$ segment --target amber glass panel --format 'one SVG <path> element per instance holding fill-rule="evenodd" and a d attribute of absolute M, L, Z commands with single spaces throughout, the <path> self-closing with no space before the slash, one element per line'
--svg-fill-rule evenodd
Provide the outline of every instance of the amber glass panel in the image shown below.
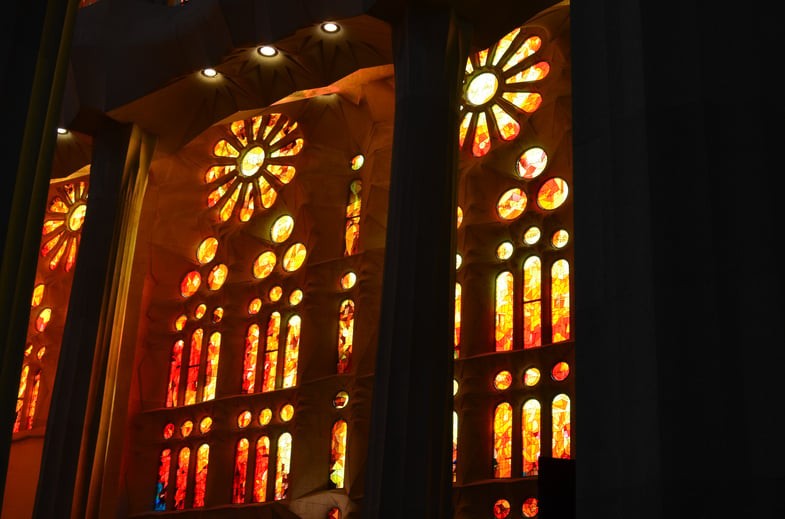
<path fill-rule="evenodd" d="M 364 156 L 361 154 L 357 155 L 351 159 L 350 165 L 352 170 L 358 170 L 363 166 L 364 162 Z"/>
<path fill-rule="evenodd" d="M 259 338 L 260 334 L 260 330 L 258 324 L 251 324 L 247 331 L 245 345 L 245 350 L 243 372 L 242 389 L 244 393 L 254 393 Z"/>
<path fill-rule="evenodd" d="M 190 405 L 195 404 L 198 387 L 198 375 L 199 371 L 203 338 L 203 330 L 200 327 L 193 332 L 191 339 L 190 351 L 184 402 L 184 405 Z"/>
<path fill-rule="evenodd" d="M 233 492 L 232 503 L 245 503 L 245 497 L 247 469 L 248 458 L 249 442 L 247 438 L 243 438 L 238 441 L 236 449 L 233 482 Z"/>
<path fill-rule="evenodd" d="M 262 392 L 267 392 L 275 390 L 276 382 L 279 340 L 281 317 L 279 312 L 273 312 L 270 317 L 267 328 L 266 343 L 262 388 Z"/>
<path fill-rule="evenodd" d="M 498 64 L 504 56 L 504 55 L 508 50 L 519 33 L 521 28 L 516 28 L 498 41 L 494 50 L 493 56 L 492 65 L 498 65 Z"/>
<path fill-rule="evenodd" d="M 523 308 L 524 312 L 523 327 L 523 334 L 524 348 L 536 347 L 541 345 L 541 315 L 542 311 L 541 304 L 541 261 L 539 257 L 535 256 L 530 256 L 524 263 L 524 295 L 523 299 L 524 303 Z"/>
<path fill-rule="evenodd" d="M 340 391 L 334 396 L 333 401 L 333 406 L 337 409 L 341 409 L 345 407 L 348 403 L 349 399 L 349 394 L 345 391 Z"/>
<path fill-rule="evenodd" d="M 512 375 L 510 371 L 506 370 L 502 370 L 495 375 L 493 383 L 495 389 L 502 391 L 507 389 L 511 386 L 512 382 Z"/>
<path fill-rule="evenodd" d="M 566 201 L 569 191 L 567 182 L 561 178 L 555 177 L 545 181 L 538 191 L 537 200 L 539 206 L 546 210 L 553 210 L 559 207 Z"/>
<path fill-rule="evenodd" d="M 500 499 L 495 502 L 493 509 L 494 519 L 505 519 L 509 517 L 510 511 L 510 504 L 508 500 L 504 499 Z"/>
<path fill-rule="evenodd" d="M 495 410 L 494 415 L 493 430 L 494 434 L 493 465 L 494 478 L 507 478 L 511 477 L 512 439 L 512 408 L 509 403 L 504 402 L 498 405 Z"/>
<path fill-rule="evenodd" d="M 457 413 L 453 410 L 452 417 L 452 447 L 453 451 L 452 456 L 452 481 L 456 483 L 457 477 L 457 454 L 458 432 L 458 417 Z"/>
<path fill-rule="evenodd" d="M 209 451 L 210 449 L 208 444 L 202 444 L 197 451 L 197 456 L 195 480 L 194 493 L 194 498 L 193 507 L 203 507 L 205 503 L 206 482 L 209 462 Z"/>
<path fill-rule="evenodd" d="M 272 418 L 272 412 L 270 408 L 264 408 L 260 413 L 259 417 L 259 421 L 260 425 L 264 426 L 269 424 Z"/>
<path fill-rule="evenodd" d="M 39 314 L 36 320 L 36 329 L 40 332 L 44 332 L 48 324 L 51 319 L 52 311 L 50 308 L 44 308 Z"/>
<path fill-rule="evenodd" d="M 519 188 L 512 188 L 502 194 L 497 204 L 497 211 L 500 217 L 505 220 L 512 220 L 518 218 L 525 210 L 527 203 L 527 198 L 525 193 Z"/>
<path fill-rule="evenodd" d="M 271 274 L 276 264 L 276 255 L 271 251 L 265 251 L 257 257 L 253 265 L 253 275 L 258 279 L 263 279 Z"/>
<path fill-rule="evenodd" d="M 339 320 L 338 355 L 338 359 L 337 372 L 340 374 L 349 372 L 351 368 L 351 360 L 353 341 L 354 317 L 355 306 L 352 300 L 347 299 L 342 302 L 340 307 Z"/>
<path fill-rule="evenodd" d="M 256 447 L 256 456 L 254 476 L 254 502 L 264 502 L 267 498 L 267 489 L 269 461 L 270 439 L 266 436 L 262 436 L 257 440 Z"/>
<path fill-rule="evenodd" d="M 211 430 L 212 426 L 212 418 L 209 416 L 203 417 L 199 424 L 199 429 L 202 434 L 206 434 L 207 433 Z"/>
<path fill-rule="evenodd" d="M 181 283 L 180 288 L 181 295 L 186 298 L 192 296 L 198 289 L 201 284 L 201 278 L 200 274 L 196 271 L 191 271 L 185 275 Z"/>
<path fill-rule="evenodd" d="M 194 315 L 195 319 L 199 320 L 200 319 L 205 315 L 206 311 L 206 304 L 202 303 L 197 306 L 194 312 Z"/>
<path fill-rule="evenodd" d="M 277 447 L 276 466 L 275 495 L 275 500 L 286 499 L 288 493 L 290 465 L 292 446 L 292 436 L 288 433 L 282 433 L 278 440 Z"/>
<path fill-rule="evenodd" d="M 565 229 L 560 229 L 554 233 L 552 237 L 551 242 L 554 247 L 558 249 L 565 247 L 569 241 L 569 234 Z"/>
<path fill-rule="evenodd" d="M 341 509 L 334 507 L 329 510 L 328 510 L 327 514 L 326 519 L 342 519 Z"/>
<path fill-rule="evenodd" d="M 522 83 L 539 81 L 547 76 L 550 70 L 550 66 L 548 62 L 543 61 L 531 66 L 506 79 L 506 84 Z"/>
<path fill-rule="evenodd" d="M 25 364 L 22 369 L 22 372 L 18 389 L 18 393 L 16 405 L 16 416 L 13 428 L 13 432 L 17 432 L 20 430 L 22 421 L 22 410 L 27 386 L 29 371 L 30 370 L 29 365 Z"/>
<path fill-rule="evenodd" d="M 552 458 L 570 458 L 570 437 L 571 430 L 570 407 L 570 400 L 568 396 L 564 394 L 560 394 L 553 399 L 552 406 Z"/>
<path fill-rule="evenodd" d="M 522 513 L 524 517 L 528 518 L 532 518 L 537 516 L 538 512 L 538 502 L 537 498 L 532 497 L 525 499 L 522 508 Z"/>
<path fill-rule="evenodd" d="M 290 404 L 285 404 L 280 411 L 280 418 L 282 422 L 289 422 L 293 418 L 294 414 L 294 407 Z"/>
<path fill-rule="evenodd" d="M 552 325 L 552 340 L 554 343 L 570 339 L 570 299 L 569 276 L 569 265 L 566 260 L 562 259 L 554 263 L 551 270 L 551 303 Z"/>
<path fill-rule="evenodd" d="M 284 362 L 284 370 L 282 387 L 287 388 L 296 386 L 297 380 L 297 374 L 300 336 L 301 330 L 301 317 L 294 315 L 288 320 L 287 331 L 286 348 Z"/>
<path fill-rule="evenodd" d="M 538 36 L 531 36 L 524 41 L 518 48 L 515 53 L 503 66 L 503 70 L 506 71 L 524 60 L 535 53 L 541 47 L 542 41 Z"/>
<path fill-rule="evenodd" d="M 245 410 L 239 414 L 237 420 L 237 424 L 239 428 L 245 428 L 251 423 L 252 419 L 252 414 L 249 410 Z"/>
<path fill-rule="evenodd" d="M 35 308 L 41 304 L 44 295 L 45 289 L 45 284 L 37 284 L 34 289 L 32 298 L 31 303 L 31 308 Z"/>
<path fill-rule="evenodd" d="M 282 296 L 283 291 L 281 287 L 279 286 L 273 286 L 270 290 L 268 294 L 268 296 L 271 302 L 275 302 L 279 301 Z"/>
<path fill-rule="evenodd" d="M 187 317 L 185 314 L 181 314 L 176 318 L 174 328 L 178 331 L 182 331 L 185 326 L 187 322 Z"/>
<path fill-rule="evenodd" d="M 495 347 L 496 351 L 507 351 L 512 349 L 513 341 L 513 275 L 509 272 L 503 272 L 496 278 L 495 323 Z"/>
<path fill-rule="evenodd" d="M 332 432 L 330 470 L 329 480 L 331 488 L 344 488 L 346 447 L 347 439 L 347 423 L 343 420 L 339 420 L 333 425 Z"/>
<path fill-rule="evenodd" d="M 27 412 L 27 418 L 26 429 L 30 429 L 32 428 L 37 408 L 37 401 L 39 393 L 41 375 L 40 371 L 34 376 L 33 384 L 31 389 L 30 394 Z"/>
<path fill-rule="evenodd" d="M 569 363 L 562 361 L 554 365 L 551 372 L 552 378 L 556 381 L 563 381 L 568 377 L 570 370 Z"/>
<path fill-rule="evenodd" d="M 182 360 L 182 356 L 184 345 L 184 340 L 177 340 L 173 346 L 170 364 L 170 370 L 166 403 L 166 407 L 176 407 L 178 404 L 178 390 L 180 383 L 180 375 Z"/>
<path fill-rule="evenodd" d="M 208 276 L 207 284 L 210 290 L 215 291 L 221 288 L 225 282 L 228 274 L 228 267 L 223 264 L 219 264 L 212 268 Z"/>
<path fill-rule="evenodd" d="M 189 436 L 193 430 L 193 421 L 189 420 L 185 420 L 181 426 L 180 430 L 183 437 L 185 438 Z"/>
<path fill-rule="evenodd" d="M 275 221 L 271 229 L 271 237 L 274 242 L 281 243 L 288 239 L 293 231 L 294 219 L 288 215 L 283 215 Z"/>
<path fill-rule="evenodd" d="M 178 463 L 175 482 L 174 509 L 179 510 L 185 508 L 185 501 L 187 485 L 187 480 L 190 457 L 190 450 L 187 446 L 180 450 L 178 458 Z"/>
<path fill-rule="evenodd" d="M 215 237 L 208 237 L 203 240 L 198 247 L 196 255 L 200 264 L 204 264 L 208 263 L 214 259 L 217 251 L 218 241 Z"/>
<path fill-rule="evenodd" d="M 540 414 L 541 406 L 537 400 L 531 399 L 524 404 L 522 411 L 522 430 L 523 452 L 523 476 L 529 476 L 538 474 L 539 461 L 541 445 Z"/>
<path fill-rule="evenodd" d="M 296 306 L 301 302 L 302 302 L 303 297 L 303 293 L 301 289 L 296 289 L 290 294 L 289 298 L 289 302 L 291 306 Z"/>
<path fill-rule="evenodd" d="M 305 260 L 307 252 L 305 245 L 301 243 L 296 243 L 287 250 L 282 261 L 283 267 L 287 272 L 293 272 L 297 270 L 301 267 Z"/>
<path fill-rule="evenodd" d="M 546 153 L 542 148 L 536 147 L 528 149 L 521 154 L 516 164 L 517 172 L 520 177 L 526 179 L 533 179 L 540 175 L 544 170 L 547 165 L 548 158 Z"/>
<path fill-rule="evenodd" d="M 517 121 L 506 112 L 503 108 L 494 103 L 491 107 L 499 134 L 503 140 L 512 140 L 520 133 L 520 126 Z"/>
<path fill-rule="evenodd" d="M 455 284 L 455 311 L 454 334 L 454 358 L 458 358 L 460 350 L 461 326 L 461 306 L 462 288 L 459 282 Z"/>
<path fill-rule="evenodd" d="M 217 372 L 221 342 L 221 333 L 216 331 L 212 333 L 209 339 L 208 344 L 207 363 L 205 373 L 205 382 L 202 401 L 211 400 L 215 398 L 215 393 L 217 381 Z"/>
<path fill-rule="evenodd" d="M 262 305 L 262 302 L 260 298 L 256 297 L 249 302 L 248 309 L 248 313 L 252 315 L 253 315 L 257 314 L 260 310 Z"/>
<path fill-rule="evenodd" d="M 509 259 L 512 255 L 514 251 L 514 247 L 512 243 L 508 241 L 505 241 L 498 246 L 496 253 L 497 257 L 501 260 L 505 260 Z"/>
<path fill-rule="evenodd" d="M 341 278 L 340 283 L 342 288 L 346 290 L 353 288 L 357 280 L 357 275 L 353 272 L 348 272 Z"/>
<path fill-rule="evenodd" d="M 349 193 L 349 197 L 346 209 L 345 240 L 345 248 L 344 255 L 347 256 L 357 253 L 358 249 L 359 231 L 361 208 L 361 196 L 362 184 L 361 180 L 355 180 L 350 184 Z"/>
<path fill-rule="evenodd" d="M 472 149 L 473 156 L 479 157 L 483 156 L 489 152 L 491 147 L 489 131 L 485 112 L 480 112 L 477 119 L 477 124 Z"/>
<path fill-rule="evenodd" d="M 156 488 L 156 492 L 154 510 L 158 511 L 166 509 L 166 502 L 169 479 L 171 460 L 171 449 L 164 449 L 161 453 L 160 458 Z"/>
<path fill-rule="evenodd" d="M 540 106 L 542 102 L 542 97 L 539 93 L 523 92 L 503 92 L 502 97 L 518 108 L 527 113 L 531 113 L 537 110 Z"/>
<path fill-rule="evenodd" d="M 539 381 L 541 376 L 540 372 L 537 368 L 531 367 L 533 368 L 528 368 L 524 374 L 524 384 L 529 387 L 535 386 Z"/>

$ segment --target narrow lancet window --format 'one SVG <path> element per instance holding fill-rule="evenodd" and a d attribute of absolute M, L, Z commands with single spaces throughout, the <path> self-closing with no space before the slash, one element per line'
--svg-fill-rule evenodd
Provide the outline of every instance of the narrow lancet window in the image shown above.
<path fill-rule="evenodd" d="M 167 392 L 166 407 L 177 407 L 178 403 L 178 390 L 180 383 L 180 375 L 184 345 L 184 340 L 177 340 L 173 346 L 170 364 L 170 370 L 168 388 Z"/>
<path fill-rule="evenodd" d="M 570 458 L 570 430 L 571 426 L 570 413 L 570 398 L 565 394 L 559 394 L 553 399 L 552 406 L 552 458 Z"/>
<path fill-rule="evenodd" d="M 569 277 L 569 265 L 566 260 L 562 259 L 554 263 L 551 270 L 551 309 L 552 331 L 552 342 L 560 342 L 570 339 L 570 300 Z"/>
<path fill-rule="evenodd" d="M 268 324 L 266 342 L 262 388 L 263 393 L 275 390 L 276 386 L 276 377 L 278 358 L 279 339 L 280 331 L 281 316 L 279 312 L 273 312 L 270 317 Z"/>
<path fill-rule="evenodd" d="M 216 331 L 211 334 L 208 343 L 207 363 L 205 373 L 205 383 L 202 401 L 214 400 L 217 381 L 217 372 L 221 342 L 221 333 Z"/>
<path fill-rule="evenodd" d="M 198 376 L 200 367 L 201 353 L 204 332 L 200 327 L 193 332 L 191 339 L 186 387 L 185 392 L 184 405 L 191 405 L 196 403 L 196 397 L 198 389 Z"/>
<path fill-rule="evenodd" d="M 288 494 L 289 478 L 290 467 L 292 448 L 292 438 L 290 433 L 284 433 L 279 437 L 277 445 L 276 468 L 275 493 L 275 500 L 279 500 L 286 499 Z"/>
<path fill-rule="evenodd" d="M 539 468 L 539 460 L 541 447 L 540 426 L 540 414 L 541 406 L 537 400 L 531 399 L 524 403 L 522 411 L 522 431 L 523 453 L 523 476 L 530 476 L 537 475 Z"/>
<path fill-rule="evenodd" d="M 233 479 L 233 492 L 232 503 L 245 503 L 245 497 L 249 441 L 245 438 L 241 438 L 237 444 L 235 458 L 235 463 Z"/>
<path fill-rule="evenodd" d="M 509 403 L 503 402 L 496 407 L 494 415 L 493 430 L 494 434 L 493 465 L 495 478 L 507 478 L 511 477 L 512 440 L 512 408 Z"/>
<path fill-rule="evenodd" d="M 454 334 L 454 358 L 459 358 L 460 346 L 461 322 L 461 309 L 462 287 L 460 283 L 455 283 L 455 311 Z"/>
<path fill-rule="evenodd" d="M 12 432 L 17 432 L 20 430 L 22 421 L 24 398 L 26 393 L 29 371 L 29 365 L 25 364 L 23 367 L 19 385 L 16 406 L 16 417 Z"/>
<path fill-rule="evenodd" d="M 166 448 L 161 452 L 156 489 L 156 494 L 154 508 L 156 511 L 165 510 L 169 480 L 171 461 L 171 449 Z"/>
<path fill-rule="evenodd" d="M 251 324 L 247 330 L 245 346 L 245 351 L 243 368 L 242 389 L 243 393 L 253 393 L 255 388 L 256 370 L 260 329 L 257 324 Z"/>
<path fill-rule="evenodd" d="M 347 422 L 343 420 L 338 420 L 333 426 L 332 431 L 330 471 L 329 479 L 330 481 L 330 488 L 344 488 L 347 433 Z"/>
<path fill-rule="evenodd" d="M 206 483 L 209 461 L 209 445 L 205 443 L 200 446 L 197 451 L 197 455 L 193 507 L 202 507 L 205 505 Z"/>
<path fill-rule="evenodd" d="M 541 315 L 542 311 L 541 294 L 541 261 L 539 257 L 535 256 L 531 256 L 524 262 L 523 311 L 524 315 L 523 320 L 523 336 L 524 348 L 529 348 L 541 345 Z"/>
<path fill-rule="evenodd" d="M 348 299 L 342 302 L 340 307 L 339 320 L 338 355 L 338 361 L 337 372 L 341 374 L 350 372 L 353 341 L 354 319 L 355 304 L 352 300 Z"/>
<path fill-rule="evenodd" d="M 361 180 L 354 180 L 350 185 L 349 197 L 346 209 L 345 249 L 344 255 L 349 256 L 357 253 L 358 247 L 360 224 L 361 200 L 361 194 L 362 184 Z"/>
<path fill-rule="evenodd" d="M 267 498 L 267 488 L 269 461 L 270 441 L 268 436 L 262 436 L 257 440 L 256 449 L 255 475 L 254 478 L 254 502 L 264 502 Z"/>
<path fill-rule="evenodd" d="M 183 447 L 179 453 L 175 484 L 174 507 L 175 510 L 185 509 L 185 502 L 187 486 L 187 479 L 190 460 L 190 449 L 187 447 Z"/>
<path fill-rule="evenodd" d="M 297 374 L 301 325 L 301 319 L 298 315 L 294 315 L 288 319 L 287 329 L 286 348 L 284 362 L 283 388 L 295 387 L 297 381 Z"/>
<path fill-rule="evenodd" d="M 513 345 L 513 276 L 511 272 L 501 272 L 496 280 L 495 321 L 495 347 L 496 351 L 508 351 L 512 349 Z"/>

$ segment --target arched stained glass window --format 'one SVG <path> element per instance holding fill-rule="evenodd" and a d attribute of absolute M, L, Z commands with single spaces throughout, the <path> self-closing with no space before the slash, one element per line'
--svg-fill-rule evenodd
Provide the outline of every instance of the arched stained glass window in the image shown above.
<path fill-rule="evenodd" d="M 553 343 L 564 341 L 570 339 L 570 308 L 569 265 L 566 260 L 560 259 L 553 264 L 551 271 L 551 285 L 552 339 Z"/>
<path fill-rule="evenodd" d="M 260 327 L 256 324 L 251 324 L 248 328 L 246 336 L 245 346 L 245 350 L 243 366 L 242 391 L 245 393 L 253 393 L 255 386 L 256 371 L 258 351 L 258 346 L 260 334 Z"/>
<path fill-rule="evenodd" d="M 523 307 L 523 334 L 524 348 L 536 347 L 541 345 L 541 322 L 542 318 L 541 287 L 541 271 L 542 267 L 540 258 L 536 256 L 531 256 L 524 262 Z"/>
<path fill-rule="evenodd" d="M 330 488 L 344 488 L 345 470 L 347 435 L 347 422 L 343 420 L 338 420 L 333 426 L 331 436 L 331 447 L 330 470 L 329 480 L 330 482 Z"/>
<path fill-rule="evenodd" d="M 180 383 L 180 376 L 182 361 L 182 357 L 184 346 L 184 340 L 177 340 L 173 345 L 170 363 L 170 370 L 168 388 L 167 392 L 166 407 L 177 407 L 178 403 L 178 390 Z"/>
<path fill-rule="evenodd" d="M 156 493 L 154 507 L 155 511 L 166 510 L 167 491 L 168 491 L 171 462 L 171 449 L 167 448 L 162 451 L 160 455 L 157 484 L 156 485 Z"/>
<path fill-rule="evenodd" d="M 174 506 L 175 510 L 185 509 L 185 503 L 188 479 L 188 473 L 190 461 L 190 450 L 188 447 L 184 447 L 179 451 L 175 483 Z"/>
<path fill-rule="evenodd" d="M 26 429 L 32 429 L 37 407 L 40 384 L 41 374 L 39 370 L 34 377 L 29 399 L 27 413 Z"/>
<path fill-rule="evenodd" d="M 452 452 L 453 450 L 452 459 L 452 481 L 456 483 L 457 477 L 457 456 L 458 434 L 458 417 L 457 412 L 453 411 L 452 416 Z"/>
<path fill-rule="evenodd" d="M 559 394 L 553 399 L 552 406 L 552 458 L 570 458 L 570 440 L 571 436 L 570 399 L 566 394 Z"/>
<path fill-rule="evenodd" d="M 276 387 L 276 375 L 277 367 L 281 316 L 279 312 L 273 312 L 270 317 L 268 322 L 263 377 L 262 392 L 274 391 Z"/>
<path fill-rule="evenodd" d="M 196 471 L 195 475 L 194 496 L 193 507 L 202 507 L 205 505 L 206 483 L 208 471 L 209 459 L 210 446 L 206 443 L 199 446 L 197 450 Z"/>
<path fill-rule="evenodd" d="M 286 499 L 288 494 L 289 477 L 289 473 L 291 469 L 292 437 L 290 433 L 284 433 L 279 437 L 277 445 L 276 466 L 275 493 L 275 500 L 279 500 Z"/>
<path fill-rule="evenodd" d="M 262 436 L 257 440 L 256 447 L 256 456 L 254 478 L 254 501 L 258 503 L 266 501 L 267 497 L 268 471 L 269 467 L 270 441 L 268 436 Z"/>
<path fill-rule="evenodd" d="M 461 309 L 462 287 L 460 283 L 455 283 L 455 311 L 454 334 L 454 358 L 458 358 L 460 351 L 461 318 Z"/>
<path fill-rule="evenodd" d="M 511 272 L 506 271 L 498 275 L 496 281 L 495 324 L 495 337 L 496 351 L 507 351 L 512 349 L 513 345 L 513 328 L 514 324 L 513 319 L 513 276 Z"/>
<path fill-rule="evenodd" d="M 360 227 L 361 199 L 362 181 L 358 179 L 353 181 L 350 185 L 349 190 L 349 195 L 346 210 L 345 247 L 344 255 L 349 256 L 357 253 L 358 249 Z"/>
<path fill-rule="evenodd" d="M 16 406 L 16 419 L 13 428 L 13 432 L 18 432 L 21 428 L 23 413 L 24 400 L 26 393 L 30 368 L 29 364 L 25 364 L 22 369 L 22 373 L 18 390 Z"/>
<path fill-rule="evenodd" d="M 539 460 L 541 447 L 540 432 L 540 416 L 541 406 L 537 400 L 531 399 L 524 403 L 522 411 L 522 431 L 523 453 L 523 475 L 528 476 L 537 475 L 539 468 Z"/>
<path fill-rule="evenodd" d="M 197 328 L 193 333 L 191 337 L 189 359 L 185 392 L 184 405 L 191 405 L 196 403 L 196 397 L 198 389 L 198 377 L 200 366 L 201 354 L 204 332 L 202 328 Z"/>
<path fill-rule="evenodd" d="M 217 381 L 217 376 L 218 364 L 221 342 L 221 333 L 216 331 L 211 334 L 208 343 L 207 365 L 206 366 L 204 391 L 202 401 L 214 400 Z"/>
<path fill-rule="evenodd" d="M 355 304 L 352 300 L 348 299 L 341 302 L 339 317 L 338 352 L 338 365 L 337 370 L 338 374 L 347 373 L 351 370 L 351 361 L 353 341 Z"/>
<path fill-rule="evenodd" d="M 293 315 L 288 319 L 287 329 L 286 348 L 284 362 L 283 388 L 295 387 L 297 381 L 297 376 L 300 336 L 301 324 L 301 318 L 297 315 Z"/>
<path fill-rule="evenodd" d="M 245 501 L 248 458 L 249 442 L 247 438 L 243 438 L 238 441 L 236 448 L 234 468 L 232 502 L 235 503 L 244 503 Z"/>
<path fill-rule="evenodd" d="M 507 478 L 511 477 L 512 441 L 512 406 L 508 403 L 504 402 L 497 406 L 494 413 L 493 429 L 494 443 L 493 453 L 494 467 L 494 478 Z"/>

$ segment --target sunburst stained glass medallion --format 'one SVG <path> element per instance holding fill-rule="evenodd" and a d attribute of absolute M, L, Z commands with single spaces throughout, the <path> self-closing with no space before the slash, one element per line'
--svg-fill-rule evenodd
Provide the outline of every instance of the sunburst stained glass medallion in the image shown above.
<path fill-rule="evenodd" d="M 491 150 L 493 137 L 508 141 L 514 139 L 520 132 L 520 120 L 523 115 L 537 110 L 542 102 L 542 96 L 537 90 L 536 83 L 546 77 L 551 69 L 549 63 L 538 58 L 537 54 L 543 43 L 539 36 L 524 33 L 521 28 L 517 28 L 502 38 L 491 47 L 469 57 L 466 63 L 459 133 L 459 147 L 470 146 L 473 156 L 482 157 Z"/>
<path fill-rule="evenodd" d="M 87 189 L 85 181 L 76 181 L 65 184 L 57 189 L 58 194 L 51 199 L 47 206 L 42 233 L 42 244 L 40 250 L 41 256 L 47 258 L 49 269 L 54 270 L 61 266 L 67 271 L 71 270 L 75 263 L 80 240 L 81 231 L 86 214 Z"/>
<path fill-rule="evenodd" d="M 255 212 L 267 209 L 273 206 L 282 187 L 292 181 L 296 171 L 291 159 L 300 152 L 303 146 L 303 139 L 297 136 L 297 123 L 289 120 L 285 115 L 274 113 L 237 121 L 228 125 L 225 137 L 216 142 L 213 148 L 214 164 L 205 172 L 205 182 L 212 187 L 207 199 L 208 207 L 219 207 L 218 217 L 221 222 L 226 222 L 236 213 L 242 222 L 248 221 Z"/>

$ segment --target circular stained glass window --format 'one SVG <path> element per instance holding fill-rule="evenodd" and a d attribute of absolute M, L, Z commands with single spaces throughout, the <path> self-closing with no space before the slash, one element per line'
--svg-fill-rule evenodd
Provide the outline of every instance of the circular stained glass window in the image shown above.
<path fill-rule="evenodd" d="M 543 149 L 538 147 L 534 147 L 523 152 L 516 163 L 517 172 L 520 177 L 526 179 L 532 179 L 540 175 L 547 165 L 547 155 Z"/>
<path fill-rule="evenodd" d="M 514 252 L 514 248 L 511 242 L 507 241 L 500 244 L 497 248 L 496 254 L 498 258 L 502 260 L 506 260 L 510 258 Z"/>
<path fill-rule="evenodd" d="M 364 162 L 364 156 L 361 154 L 357 155 L 351 159 L 350 166 L 351 164 L 351 169 L 355 171 L 360 169 L 363 166 Z"/>
<path fill-rule="evenodd" d="M 193 421 L 189 420 L 185 420 L 181 426 L 181 433 L 184 438 L 188 437 L 191 433 L 193 430 L 193 425 L 194 427 Z"/>
<path fill-rule="evenodd" d="M 194 316 L 196 319 L 200 319 L 205 315 L 206 309 L 206 305 L 203 303 L 197 306 L 194 312 Z"/>
<path fill-rule="evenodd" d="M 518 218 L 525 210 L 527 202 L 526 194 L 519 188 L 512 188 L 505 192 L 499 199 L 497 205 L 497 212 L 502 219 L 511 220 Z"/>
<path fill-rule="evenodd" d="M 187 321 L 187 316 L 184 314 L 182 314 L 176 318 L 174 326 L 176 331 L 182 331 Z"/>
<path fill-rule="evenodd" d="M 349 400 L 349 394 L 345 391 L 339 391 L 334 397 L 333 402 L 333 406 L 338 409 L 342 409 L 347 405 Z"/>
<path fill-rule="evenodd" d="M 566 201 L 569 191 L 567 182 L 563 179 L 556 177 L 549 179 L 543 183 L 538 192 L 537 199 L 538 204 L 542 209 L 549 210 L 553 210 L 559 207 Z"/>
<path fill-rule="evenodd" d="M 187 298 L 193 295 L 199 288 L 201 284 L 201 275 L 196 271 L 192 271 L 187 273 L 181 282 L 180 287 L 180 292 L 183 297 Z"/>
<path fill-rule="evenodd" d="M 299 269 L 305 261 L 307 251 L 305 245 L 301 243 L 296 243 L 289 248 L 286 252 L 283 259 L 283 269 L 289 272 L 293 272 Z"/>
<path fill-rule="evenodd" d="M 49 308 L 44 308 L 39 314 L 36 320 L 36 327 L 37 331 L 42 332 L 45 330 L 51 318 L 52 310 Z"/>
<path fill-rule="evenodd" d="M 199 427 L 200 433 L 204 434 L 208 433 L 211 429 L 212 425 L 212 418 L 209 416 L 205 416 L 200 422 Z"/>
<path fill-rule="evenodd" d="M 468 102 L 475 106 L 479 106 L 484 104 L 491 100 L 496 93 L 498 86 L 498 79 L 494 73 L 490 72 L 484 72 L 471 79 L 466 89 L 465 96 Z"/>
<path fill-rule="evenodd" d="M 264 426 L 268 425 L 271 421 L 272 417 L 272 413 L 271 409 L 267 408 L 264 408 L 260 413 L 259 417 L 259 421 L 260 425 Z"/>
<path fill-rule="evenodd" d="M 500 499 L 496 501 L 493 507 L 493 513 L 495 519 L 505 519 L 509 516 L 510 512 L 510 504 L 508 500 L 504 499 Z"/>
<path fill-rule="evenodd" d="M 531 497 L 525 500 L 522 506 L 522 513 L 524 517 L 528 518 L 532 518 L 538 515 L 538 502 L 537 498 Z"/>
<path fill-rule="evenodd" d="M 296 306 L 301 303 L 303 298 L 303 294 L 302 290 L 298 289 L 296 289 L 290 294 L 289 298 L 289 302 L 291 306 Z"/>
<path fill-rule="evenodd" d="M 555 248 L 560 249 L 564 247 L 568 244 L 569 240 L 569 234 L 565 229 L 560 229 L 553 234 L 551 241 L 552 244 Z"/>
<path fill-rule="evenodd" d="M 249 303 L 248 308 L 248 313 L 252 315 L 253 315 L 257 314 L 260 310 L 262 305 L 262 303 L 261 299 L 257 297 L 257 298 L 252 299 Z"/>
<path fill-rule="evenodd" d="M 280 411 L 280 417 L 283 422 L 289 422 L 293 418 L 294 414 L 294 407 L 290 404 L 285 404 Z"/>
<path fill-rule="evenodd" d="M 527 369 L 524 374 L 524 384 L 529 387 L 535 386 L 539 382 L 540 378 L 540 371 L 536 368 L 532 367 Z"/>
<path fill-rule="evenodd" d="M 215 237 L 207 237 L 198 245 L 196 256 L 200 264 L 204 264 L 208 263 L 214 259 L 217 251 L 218 241 Z"/>
<path fill-rule="evenodd" d="M 253 267 L 253 275 L 258 279 L 263 279 L 269 276 L 272 272 L 277 262 L 276 255 L 271 251 L 265 251 L 258 256 L 254 262 Z"/>
<path fill-rule="evenodd" d="M 237 421 L 238 427 L 243 428 L 247 427 L 250 423 L 252 418 L 251 411 L 245 410 L 238 415 Z"/>
<path fill-rule="evenodd" d="M 271 237 L 274 242 L 281 243 L 288 239 L 293 231 L 294 221 L 292 217 L 288 215 L 283 215 L 276 220 L 271 228 Z"/>
<path fill-rule="evenodd" d="M 524 232 L 523 239 L 524 243 L 528 245 L 534 245 L 540 240 L 541 236 L 541 232 L 539 228 L 535 226 L 531 226 Z"/>
<path fill-rule="evenodd" d="M 262 147 L 257 145 L 250 148 L 245 152 L 240 162 L 240 174 L 246 177 L 253 176 L 257 172 L 264 162 L 265 157 L 265 153 Z"/>
<path fill-rule="evenodd" d="M 221 288 L 225 282 L 228 274 L 228 267 L 224 264 L 220 264 L 213 267 L 209 274 L 207 282 L 209 290 L 215 291 Z"/>
<path fill-rule="evenodd" d="M 273 286 L 270 290 L 268 295 L 270 299 L 271 302 L 275 302 L 279 301 L 282 296 L 283 291 L 281 287 L 279 286 Z"/>
<path fill-rule="evenodd" d="M 568 377 L 570 370 L 569 363 L 562 361 L 556 364 L 552 369 L 551 373 L 552 377 L 555 381 L 563 381 Z"/>
<path fill-rule="evenodd" d="M 493 384 L 495 389 L 502 391 L 507 389 L 511 386 L 512 382 L 512 376 L 511 372 L 507 370 L 499 371 L 494 378 Z"/>
<path fill-rule="evenodd" d="M 173 423 L 170 423 L 166 424 L 163 430 L 163 435 L 164 439 L 170 439 L 173 435 L 175 430 L 175 426 Z"/>
<path fill-rule="evenodd" d="M 356 283 L 357 277 L 354 272 L 347 272 L 341 279 L 340 283 L 343 289 L 349 289 L 353 287 Z"/>

